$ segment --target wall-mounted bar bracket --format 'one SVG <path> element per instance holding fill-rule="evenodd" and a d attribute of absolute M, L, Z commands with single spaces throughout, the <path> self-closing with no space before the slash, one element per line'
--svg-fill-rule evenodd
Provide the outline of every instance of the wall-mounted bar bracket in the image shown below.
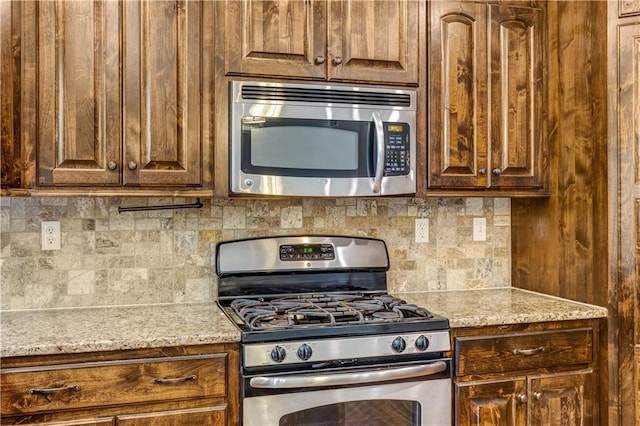
<path fill-rule="evenodd" d="M 196 198 L 195 202 L 191 204 L 160 205 L 152 206 L 144 206 L 126 207 L 118 206 L 118 213 L 127 212 L 139 211 L 162 210 L 185 209 L 202 208 L 203 204 L 200 198 Z"/>

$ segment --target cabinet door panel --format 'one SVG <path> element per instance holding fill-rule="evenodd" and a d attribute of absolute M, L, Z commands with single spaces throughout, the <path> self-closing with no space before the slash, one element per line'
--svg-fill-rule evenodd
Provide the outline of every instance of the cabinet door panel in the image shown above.
<path fill-rule="evenodd" d="M 169 1 L 142 1 L 138 2 L 125 2 L 126 29 L 125 86 L 125 131 L 124 184 L 150 186 L 200 185 L 202 172 L 201 85 L 201 31 L 202 23 L 201 2 Z"/>
<path fill-rule="evenodd" d="M 431 12 L 429 66 L 429 126 L 430 164 L 429 183 L 430 187 L 452 186 L 472 188 L 486 185 L 486 174 L 479 174 L 479 168 L 486 167 L 486 154 L 487 139 L 486 112 L 482 100 L 486 98 L 487 83 L 486 53 L 484 49 L 486 37 L 486 5 L 477 3 L 430 2 Z"/>
<path fill-rule="evenodd" d="M 121 154 L 120 117 L 119 38 L 119 3 L 108 1 L 52 1 L 38 3 L 38 143 L 38 184 L 43 186 L 60 185 L 119 185 L 121 175 L 119 170 Z M 109 162 L 116 165 L 114 169 L 109 168 Z"/>
<path fill-rule="evenodd" d="M 247 74 L 268 76 L 299 77 L 318 79 L 324 79 L 326 70 L 325 54 L 326 44 L 325 26 L 326 14 L 326 3 L 322 0 L 301 1 L 297 0 L 250 0 L 246 1 L 230 1 L 226 3 L 225 32 L 225 74 Z"/>
<path fill-rule="evenodd" d="M 329 1 L 328 66 L 328 79 L 333 80 L 361 80 L 369 82 L 406 83 L 418 84 L 418 47 L 419 31 L 419 2 L 406 0 L 362 1 L 356 0 Z"/>
<path fill-rule="evenodd" d="M 490 117 L 489 138 L 491 147 L 491 186 L 525 187 L 542 188 L 542 137 L 543 123 L 542 119 L 543 95 L 543 12 L 539 9 L 497 5 L 491 5 L 489 9 L 490 101 Z"/>
<path fill-rule="evenodd" d="M 217 406 L 178 410 L 127 415 L 118 416 L 116 424 L 119 426 L 167 426 L 171 425 L 182 426 L 199 426 L 203 425 L 218 426 L 226 425 L 226 406 Z"/>
<path fill-rule="evenodd" d="M 21 47 L 20 26 L 22 7 L 21 2 L 0 2 L 0 99 L 1 103 L 0 126 L 1 131 L 0 154 L 0 187 L 21 187 L 23 162 L 21 156 L 21 134 L 20 109 L 21 101 L 20 97 L 22 80 L 21 69 Z"/>
<path fill-rule="evenodd" d="M 592 369 L 587 371 L 550 375 L 543 375 L 530 378 L 531 412 L 531 424 L 567 426 L 576 426 L 593 424 L 597 423 L 597 413 L 594 413 L 593 401 L 597 400 L 594 394 L 594 375 Z"/>
<path fill-rule="evenodd" d="M 526 402 L 519 402 L 517 397 L 526 395 L 526 381 L 524 377 L 511 380 L 495 380 L 478 382 L 456 383 L 456 406 L 455 424 L 459 426 L 525 426 L 526 422 Z"/>

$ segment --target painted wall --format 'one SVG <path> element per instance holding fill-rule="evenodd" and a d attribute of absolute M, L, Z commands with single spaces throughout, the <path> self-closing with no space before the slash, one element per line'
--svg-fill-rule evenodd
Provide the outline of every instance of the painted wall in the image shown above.
<path fill-rule="evenodd" d="M 510 200 L 502 198 L 470 198 L 424 199 L 407 198 L 361 199 L 226 199 L 204 200 L 205 208 L 118 213 L 118 206 L 156 205 L 191 203 L 192 199 L 154 198 L 4 198 L 0 199 L 0 260 L 1 276 L 0 309 L 5 310 L 160 303 L 176 303 L 214 300 L 216 295 L 215 244 L 220 241 L 257 236 L 312 233 L 363 236 L 385 239 L 390 253 L 391 263 L 387 285 L 391 292 L 448 290 L 510 286 L 511 245 L 510 240 Z M 43 252 L 40 247 L 40 221 L 57 220 L 61 222 L 61 250 Z M 414 221 L 419 216 L 430 220 L 430 243 L 414 243 Z M 473 217 L 487 217 L 487 242 L 474 242 L 472 236 Z"/>

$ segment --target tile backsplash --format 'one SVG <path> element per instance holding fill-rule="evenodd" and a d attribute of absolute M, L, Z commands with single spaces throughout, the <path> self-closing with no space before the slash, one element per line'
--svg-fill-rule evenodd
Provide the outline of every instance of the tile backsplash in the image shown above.
<path fill-rule="evenodd" d="M 216 299 L 215 244 L 220 241 L 257 236 L 293 234 L 330 234 L 363 236 L 385 239 L 392 260 L 387 280 L 390 292 L 510 287 L 511 246 L 510 241 L 510 200 L 505 198 L 449 198 L 437 199 L 391 198 L 332 199 L 316 198 L 268 199 L 223 199 L 203 200 L 203 209 L 158 210 L 118 213 L 118 206 L 158 205 L 191 203 L 192 199 L 166 198 L 74 198 L 2 197 L 0 201 L 1 244 L 0 248 L 1 288 L 0 310 L 11 310 L 112 305 L 195 302 Z M 43 252 L 40 247 L 40 221 L 61 221 L 61 250 Z M 414 243 L 414 223 L 416 218 L 429 218 L 429 243 Z M 487 217 L 486 242 L 473 242 L 473 217 Z"/>

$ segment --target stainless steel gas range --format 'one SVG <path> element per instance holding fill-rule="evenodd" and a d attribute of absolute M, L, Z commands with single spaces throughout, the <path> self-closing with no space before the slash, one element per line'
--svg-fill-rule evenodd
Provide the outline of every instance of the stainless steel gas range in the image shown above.
<path fill-rule="evenodd" d="M 386 279 L 389 263 L 387 248 L 383 240 L 353 237 L 308 235 L 260 238 L 222 242 L 217 245 L 218 303 L 242 332 L 242 417 L 244 426 L 295 425 L 395 425 L 450 425 L 452 412 L 451 361 L 444 355 L 450 350 L 449 323 L 446 319 L 387 293 Z"/>

